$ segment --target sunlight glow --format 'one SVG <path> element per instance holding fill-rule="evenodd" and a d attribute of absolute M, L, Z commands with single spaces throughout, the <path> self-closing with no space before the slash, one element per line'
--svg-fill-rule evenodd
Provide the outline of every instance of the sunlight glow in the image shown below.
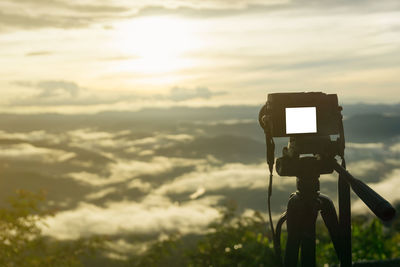
<path fill-rule="evenodd" d="M 118 24 L 117 33 L 113 41 L 114 48 L 127 55 L 131 55 L 133 58 L 120 63 L 116 68 L 123 71 L 131 71 L 148 74 L 164 73 L 178 70 L 190 66 L 191 62 L 184 54 L 194 50 L 200 45 L 194 33 L 193 24 L 189 23 L 185 20 L 167 16 L 161 16 L 159 17 L 149 17 L 136 19 Z"/>

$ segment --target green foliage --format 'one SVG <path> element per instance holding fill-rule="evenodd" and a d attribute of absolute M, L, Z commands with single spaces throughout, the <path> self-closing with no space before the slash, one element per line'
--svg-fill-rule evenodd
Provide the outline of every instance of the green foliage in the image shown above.
<path fill-rule="evenodd" d="M 382 223 L 378 219 L 374 218 L 367 223 L 362 223 L 359 221 L 355 220 L 352 225 L 353 256 L 353 261 L 366 260 L 383 260 L 393 258 L 398 256 L 399 250 L 399 234 L 387 228 L 385 233 Z"/>
<path fill-rule="evenodd" d="M 192 267 L 205 266 L 278 266 L 271 240 L 271 233 L 267 231 L 267 223 L 261 214 L 256 212 L 250 215 L 238 215 L 235 205 L 231 205 L 221 210 L 221 218 L 210 225 L 204 235 L 197 236 L 190 238 L 175 234 L 161 241 L 154 242 L 144 254 L 133 257 L 125 264 L 129 266 L 188 266 Z M 12 267 L 17 266 L 83 266 L 82 260 L 93 254 L 98 255 L 104 248 L 104 238 L 96 237 L 65 242 L 58 241 L 43 237 L 40 225 L 44 225 L 44 219 L 48 216 L 54 215 L 48 209 L 44 209 L 42 203 L 45 199 L 44 193 L 32 193 L 24 191 L 17 191 L 16 195 L 8 199 L 8 204 L 0 209 L 0 266 Z M 385 226 L 377 219 L 364 216 L 353 217 L 352 231 L 353 261 L 370 260 L 381 260 L 400 257 L 400 248 L 399 217 L 389 226 Z M 316 254 L 318 266 L 337 264 L 338 260 L 326 228 L 319 220 L 317 226 Z M 286 237 L 286 232 L 282 231 L 282 247 L 284 248 Z"/>
<path fill-rule="evenodd" d="M 235 209 L 231 207 L 223 211 L 223 215 L 220 221 L 210 225 L 209 233 L 205 235 L 203 239 L 198 242 L 197 247 L 187 253 L 189 260 L 189 266 L 272 266 L 277 264 L 274 258 L 272 243 L 266 235 L 266 224 L 260 213 L 255 212 L 253 216 L 245 216 L 238 218 L 235 213 Z"/>
<path fill-rule="evenodd" d="M 277 264 L 273 251 L 272 243 L 266 230 L 266 223 L 260 213 L 256 212 L 250 216 L 238 216 L 235 207 L 231 206 L 221 210 L 221 219 L 209 225 L 208 232 L 192 245 L 191 245 L 174 235 L 172 238 L 156 243 L 148 249 L 146 253 L 140 257 L 131 260 L 131 266 L 192 266 L 190 267 L 205 266 L 276 266 Z M 171 258 L 174 258 L 174 264 L 171 264 Z"/>
<path fill-rule="evenodd" d="M 22 266 L 82 266 L 80 258 L 96 251 L 102 247 L 102 239 L 98 237 L 87 239 L 82 239 L 72 242 L 61 242 L 44 238 L 41 234 L 40 224 L 43 225 L 45 216 L 51 216 L 52 213 L 42 208 L 41 203 L 45 200 L 45 196 L 43 192 L 35 193 L 19 190 L 15 196 L 9 198 L 7 206 L 0 208 L 0 266 Z"/>
<path fill-rule="evenodd" d="M 183 243 L 179 236 L 175 235 L 171 235 L 165 240 L 159 241 L 154 243 L 145 253 L 145 254 L 139 257 L 136 257 L 130 260 L 127 265 L 131 267 L 140 267 L 144 266 L 148 267 L 163 266 L 182 266 L 186 265 L 186 259 L 182 257 L 182 247 L 181 247 Z"/>
<path fill-rule="evenodd" d="M 317 221 L 316 228 L 316 260 L 318 265 L 320 266 L 324 266 L 324 264 L 332 265 L 334 264 L 338 264 L 339 262 L 338 258 L 335 251 L 333 244 L 331 241 L 330 235 L 322 221 Z"/>
<path fill-rule="evenodd" d="M 205 235 L 199 238 L 194 246 L 189 246 L 176 236 L 170 239 L 155 243 L 137 262 L 146 264 L 133 266 L 189 266 L 193 267 L 206 266 L 278 266 L 274 253 L 270 235 L 266 230 L 267 224 L 260 213 L 256 212 L 251 216 L 238 215 L 234 207 L 229 207 L 222 210 L 221 219 L 210 225 Z M 400 234 L 395 227 L 398 223 L 399 217 L 392 223 L 392 227 L 385 227 L 378 219 L 361 216 L 353 216 L 352 233 L 353 261 L 370 260 L 381 260 L 400 257 Z M 317 222 L 316 258 L 318 266 L 334 265 L 339 263 L 328 232 L 322 221 Z M 185 264 L 177 265 L 165 264 L 172 254 L 176 257 L 181 257 L 180 261 Z M 282 247 L 284 248 L 286 237 L 286 231 L 282 232 Z"/>

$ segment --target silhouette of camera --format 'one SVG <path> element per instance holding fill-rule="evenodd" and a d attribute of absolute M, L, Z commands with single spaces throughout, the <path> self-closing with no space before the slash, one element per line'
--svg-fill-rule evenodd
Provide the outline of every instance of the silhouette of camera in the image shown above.
<path fill-rule="evenodd" d="M 304 136 L 323 136 L 339 134 L 342 119 L 341 108 L 338 104 L 338 99 L 336 94 L 327 94 L 320 92 L 304 92 L 300 93 L 278 93 L 268 94 L 267 104 L 261 110 L 259 115 L 260 125 L 274 137 L 282 137 L 303 135 Z"/>

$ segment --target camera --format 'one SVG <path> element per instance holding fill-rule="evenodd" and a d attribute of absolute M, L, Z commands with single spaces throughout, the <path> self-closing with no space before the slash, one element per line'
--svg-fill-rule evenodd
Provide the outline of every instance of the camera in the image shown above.
<path fill-rule="evenodd" d="M 266 104 L 261 110 L 259 116 L 260 124 L 264 129 L 264 131 L 274 137 L 286 137 L 303 135 L 304 136 L 323 136 L 340 134 L 340 126 L 342 119 L 341 108 L 338 104 L 338 99 L 336 94 L 327 94 L 320 92 L 303 92 L 299 93 L 278 93 L 268 94 L 268 98 Z"/>
<path fill-rule="evenodd" d="M 259 118 L 260 125 L 264 130 L 266 138 L 267 150 L 267 161 L 271 169 L 274 163 L 275 145 L 273 141 L 273 137 L 290 137 L 287 147 L 283 147 L 282 156 L 276 160 L 276 170 L 280 176 L 295 176 L 302 175 L 303 165 L 309 162 L 311 159 L 305 159 L 300 155 L 314 155 L 311 165 L 315 167 L 315 172 L 319 174 L 325 174 L 333 172 L 333 168 L 327 159 L 333 158 L 337 155 L 343 155 L 344 151 L 344 142 L 343 125 L 341 112 L 342 108 L 338 104 L 338 99 L 336 94 L 328 94 L 320 92 L 302 92 L 298 93 L 278 93 L 268 94 L 267 102 L 260 111 Z M 331 136 L 339 136 L 336 138 Z"/>

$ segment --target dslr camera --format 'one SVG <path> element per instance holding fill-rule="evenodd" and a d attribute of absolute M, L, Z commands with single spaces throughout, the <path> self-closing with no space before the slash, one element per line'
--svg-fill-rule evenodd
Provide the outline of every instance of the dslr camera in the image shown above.
<path fill-rule="evenodd" d="M 260 116 L 261 121 L 260 123 L 264 130 L 268 130 L 272 137 L 286 137 L 303 135 L 304 136 L 324 136 L 338 134 L 340 133 L 340 125 L 342 120 L 341 109 L 338 104 L 338 99 L 336 94 L 327 94 L 320 92 L 303 92 L 301 93 L 277 93 L 269 94 L 266 104 L 261 111 Z"/>
<path fill-rule="evenodd" d="M 301 164 L 305 161 L 300 159 L 300 155 L 312 154 L 313 165 L 319 167 L 315 170 L 321 174 L 325 174 L 333 172 L 331 165 L 327 159 L 331 159 L 338 155 L 343 155 L 344 149 L 344 137 L 341 111 L 342 109 L 338 104 L 338 99 L 336 94 L 327 94 L 320 92 L 304 92 L 300 93 L 277 93 L 269 94 L 266 103 L 260 111 L 259 118 L 259 122 L 265 133 L 267 146 L 267 159 L 268 163 L 273 165 L 274 157 L 274 146 L 273 137 L 290 137 L 288 146 L 283 148 L 282 157 L 277 159 L 276 165 L 276 169 L 279 175 L 284 176 L 296 176 L 301 175 Z"/>

